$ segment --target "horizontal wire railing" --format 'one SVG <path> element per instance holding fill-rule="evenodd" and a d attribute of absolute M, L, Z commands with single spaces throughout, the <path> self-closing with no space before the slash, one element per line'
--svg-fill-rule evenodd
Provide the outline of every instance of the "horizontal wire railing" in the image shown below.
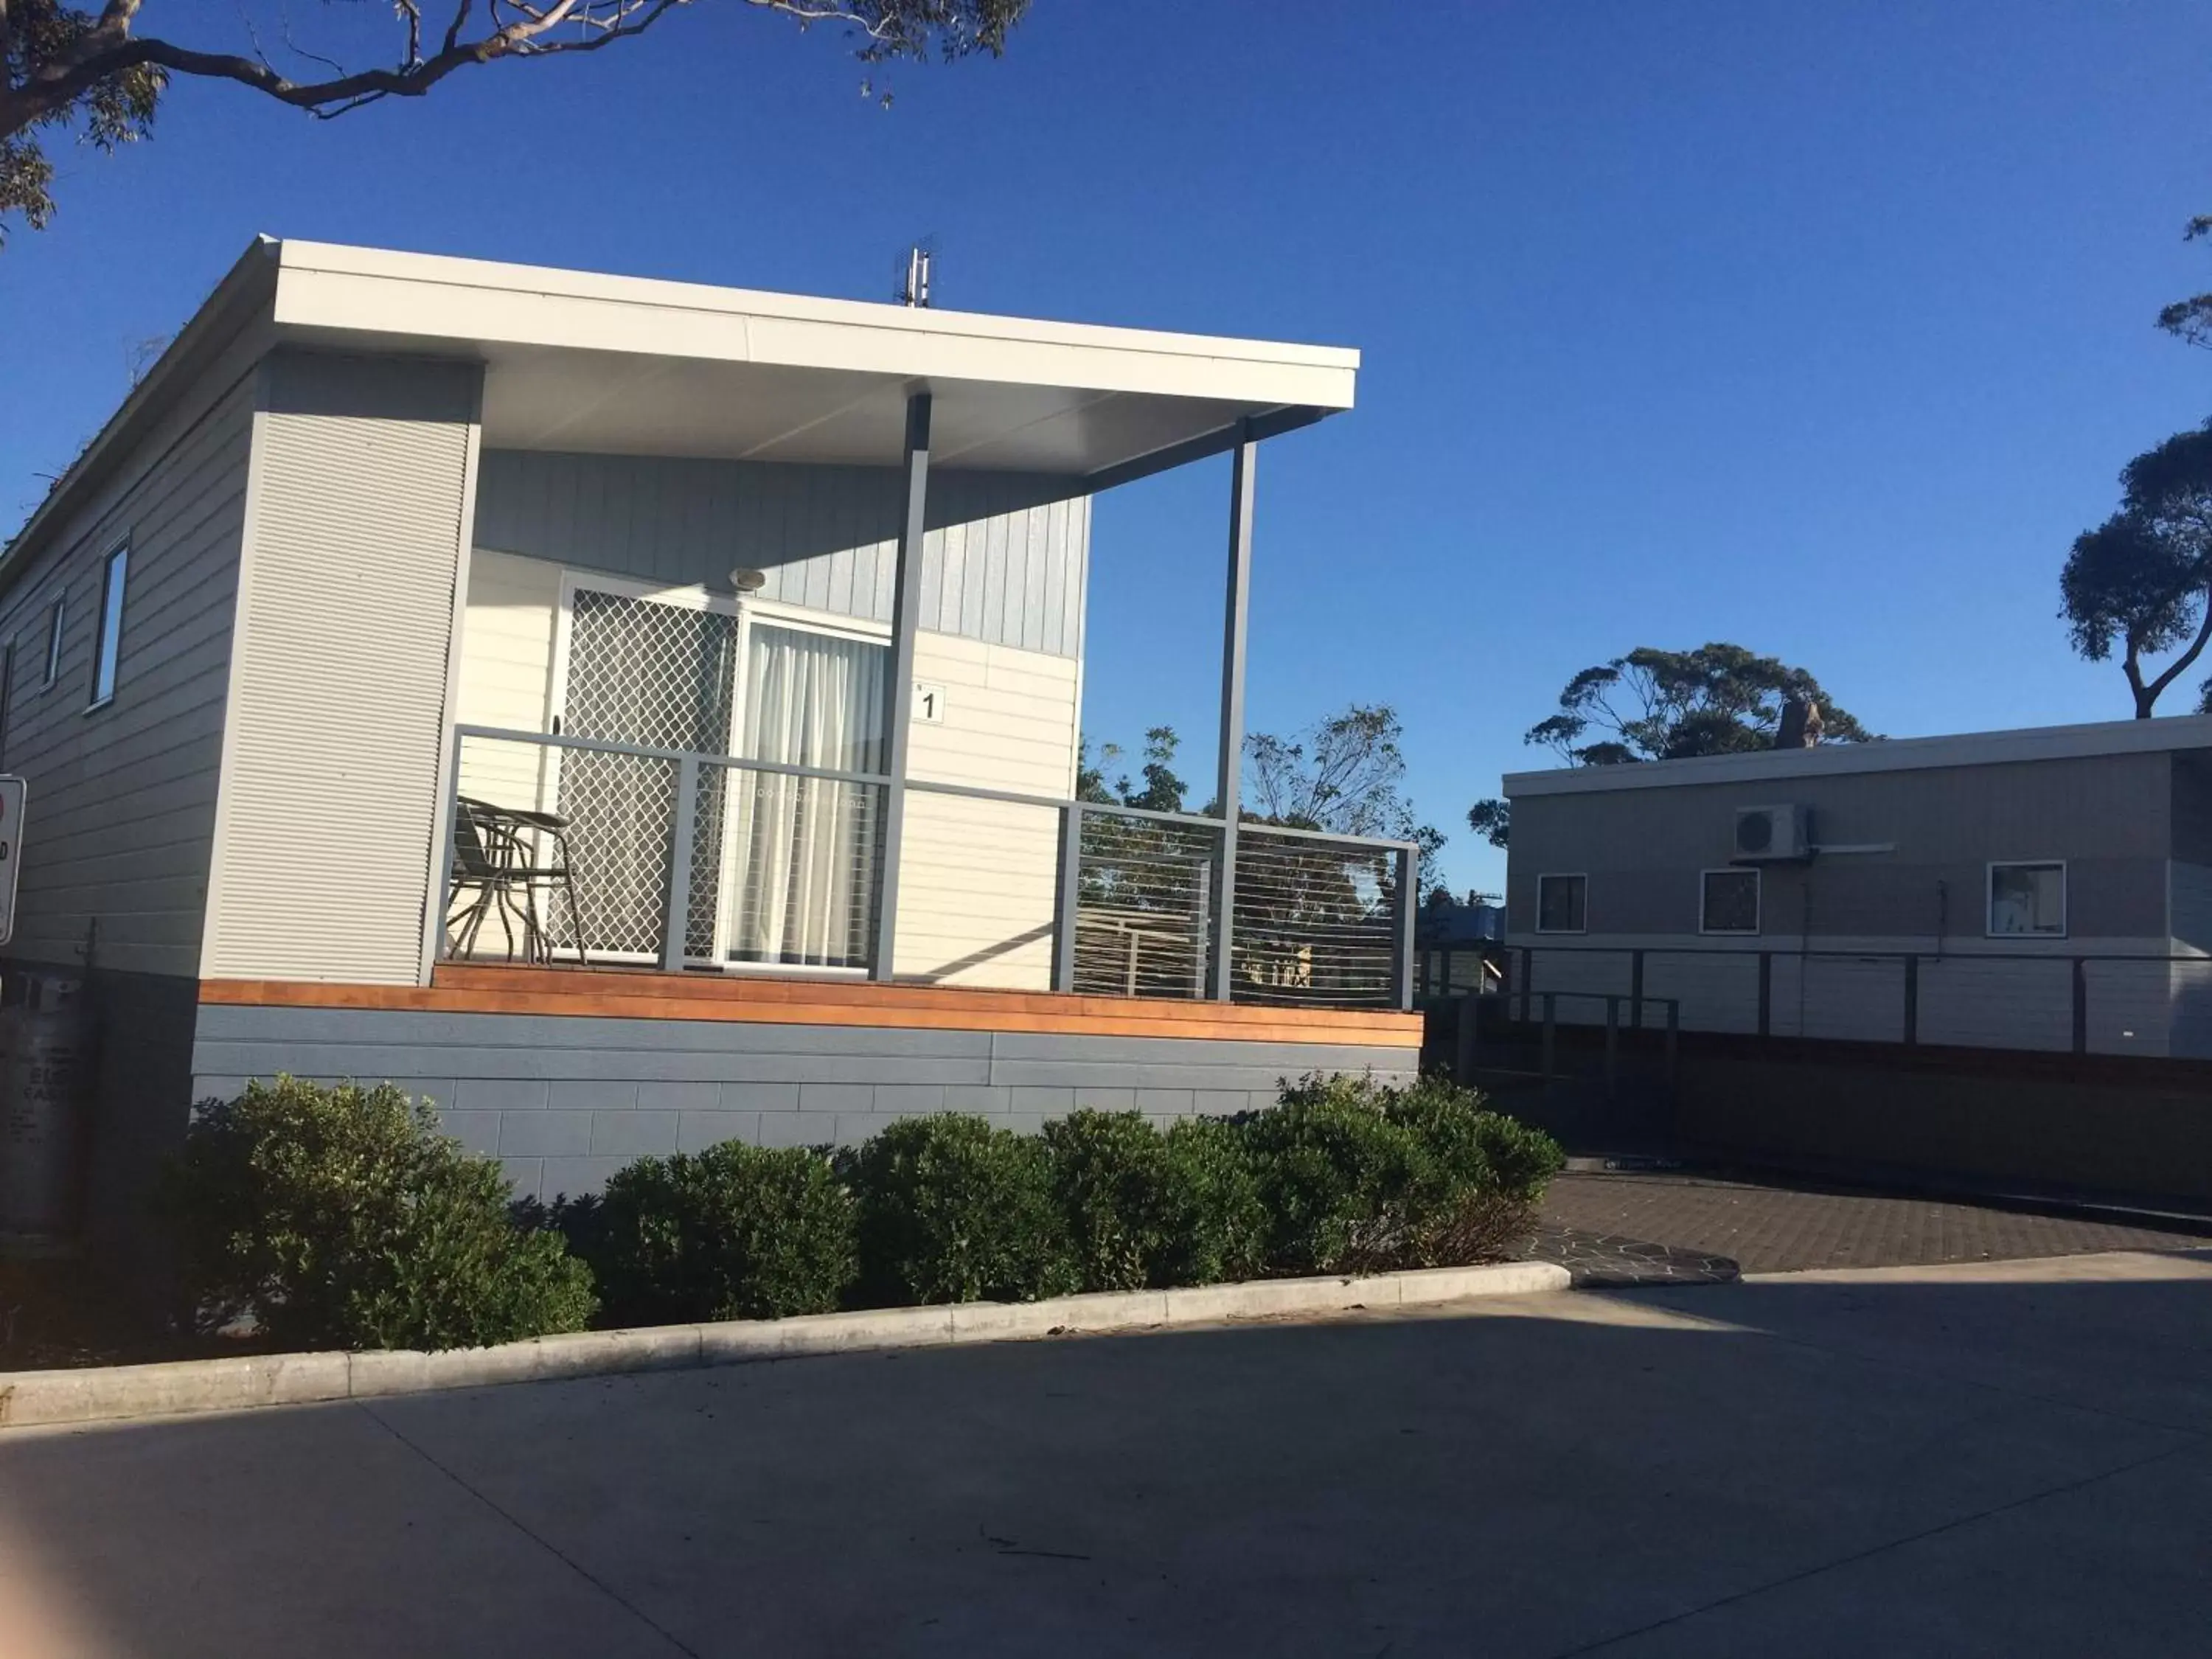
<path fill-rule="evenodd" d="M 1395 849 L 1245 824 L 1239 829 L 1231 939 L 1233 970 L 1245 1000 L 1292 1006 L 1395 1006 L 1401 994 Z"/>
<path fill-rule="evenodd" d="M 453 850 L 439 956 L 447 960 L 867 972 L 875 948 L 888 775 L 501 728 L 459 726 L 447 808 Z M 1410 1003 L 1409 845 L 1241 822 L 1231 860 L 1220 818 L 911 777 L 900 871 L 900 976 L 1108 995 L 1333 1007 L 1402 1007 Z M 1231 916 L 1226 973 L 1215 962 L 1224 903 Z"/>
<path fill-rule="evenodd" d="M 1932 1047 L 2212 1058 L 2212 956 L 2187 951 L 2099 951 L 2057 939 L 2033 949 L 1971 941 L 1937 951 L 1713 944 L 1706 946 L 1510 945 L 1502 951 L 1509 982 L 1502 1000 L 1515 1018 L 1532 1022 L 1546 992 L 1578 999 L 1557 1009 L 1560 1024 L 1594 1024 L 1584 1005 L 1592 994 L 1619 997 L 1628 1029 L 1647 1024 L 1662 996 L 1679 1000 L 1683 1030 Z"/>

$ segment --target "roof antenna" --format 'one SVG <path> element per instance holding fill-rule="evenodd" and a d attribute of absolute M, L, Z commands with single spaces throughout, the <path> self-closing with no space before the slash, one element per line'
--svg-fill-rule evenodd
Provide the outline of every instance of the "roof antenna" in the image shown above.
<path fill-rule="evenodd" d="M 894 297 L 897 302 L 913 308 L 928 308 L 931 304 L 931 282 L 934 250 L 933 239 L 925 239 L 910 248 L 902 283 Z"/>

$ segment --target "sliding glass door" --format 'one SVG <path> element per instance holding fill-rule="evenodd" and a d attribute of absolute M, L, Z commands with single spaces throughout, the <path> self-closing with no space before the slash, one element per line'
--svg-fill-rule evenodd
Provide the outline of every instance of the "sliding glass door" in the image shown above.
<path fill-rule="evenodd" d="M 831 780 L 737 769 L 732 774 L 733 866 L 727 951 L 732 961 L 835 968 L 863 968 L 872 930 L 869 897 L 881 788 Z M 737 754 L 745 758 L 830 770 L 880 773 L 884 763 L 881 722 L 888 648 L 877 641 L 756 621 L 746 629 Z"/>

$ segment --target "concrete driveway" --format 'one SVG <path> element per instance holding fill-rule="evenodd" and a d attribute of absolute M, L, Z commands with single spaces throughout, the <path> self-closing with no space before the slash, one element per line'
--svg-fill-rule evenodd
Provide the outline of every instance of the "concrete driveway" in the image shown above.
<path fill-rule="evenodd" d="M 1503 1299 L 1447 1313 L 831 1358 L 90 1430 L 0 1433 L 0 1655 L 377 1656 L 1223 1655 L 2183 1655 L 2205 1652 L 2212 1596 L 2212 1256 L 2116 1255 L 1754 1278 L 1735 1286 Z"/>

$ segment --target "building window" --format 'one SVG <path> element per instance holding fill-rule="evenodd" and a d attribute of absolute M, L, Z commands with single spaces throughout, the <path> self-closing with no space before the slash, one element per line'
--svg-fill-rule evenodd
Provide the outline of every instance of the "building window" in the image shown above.
<path fill-rule="evenodd" d="M 129 548 L 127 543 L 112 550 L 106 561 L 97 635 L 95 639 L 90 708 L 99 708 L 112 700 L 115 692 L 128 568 Z"/>
<path fill-rule="evenodd" d="M 1754 869 L 1725 868 L 1702 872 L 1700 933 L 1711 934 L 1757 934 L 1760 930 L 1760 872 Z"/>
<path fill-rule="evenodd" d="M 2067 933 L 2066 896 L 2066 866 L 2063 861 L 1991 863 L 1989 871 L 1987 933 L 1991 937 L 2041 936 L 2063 938 Z"/>
<path fill-rule="evenodd" d="M 1580 874 L 1546 874 L 1538 876 L 1538 903 L 1537 932 L 1577 933 L 1586 931 L 1586 876 Z"/>
<path fill-rule="evenodd" d="M 57 596 L 49 611 L 41 690 L 52 686 L 58 678 L 63 649 L 65 619 L 65 596 Z"/>

